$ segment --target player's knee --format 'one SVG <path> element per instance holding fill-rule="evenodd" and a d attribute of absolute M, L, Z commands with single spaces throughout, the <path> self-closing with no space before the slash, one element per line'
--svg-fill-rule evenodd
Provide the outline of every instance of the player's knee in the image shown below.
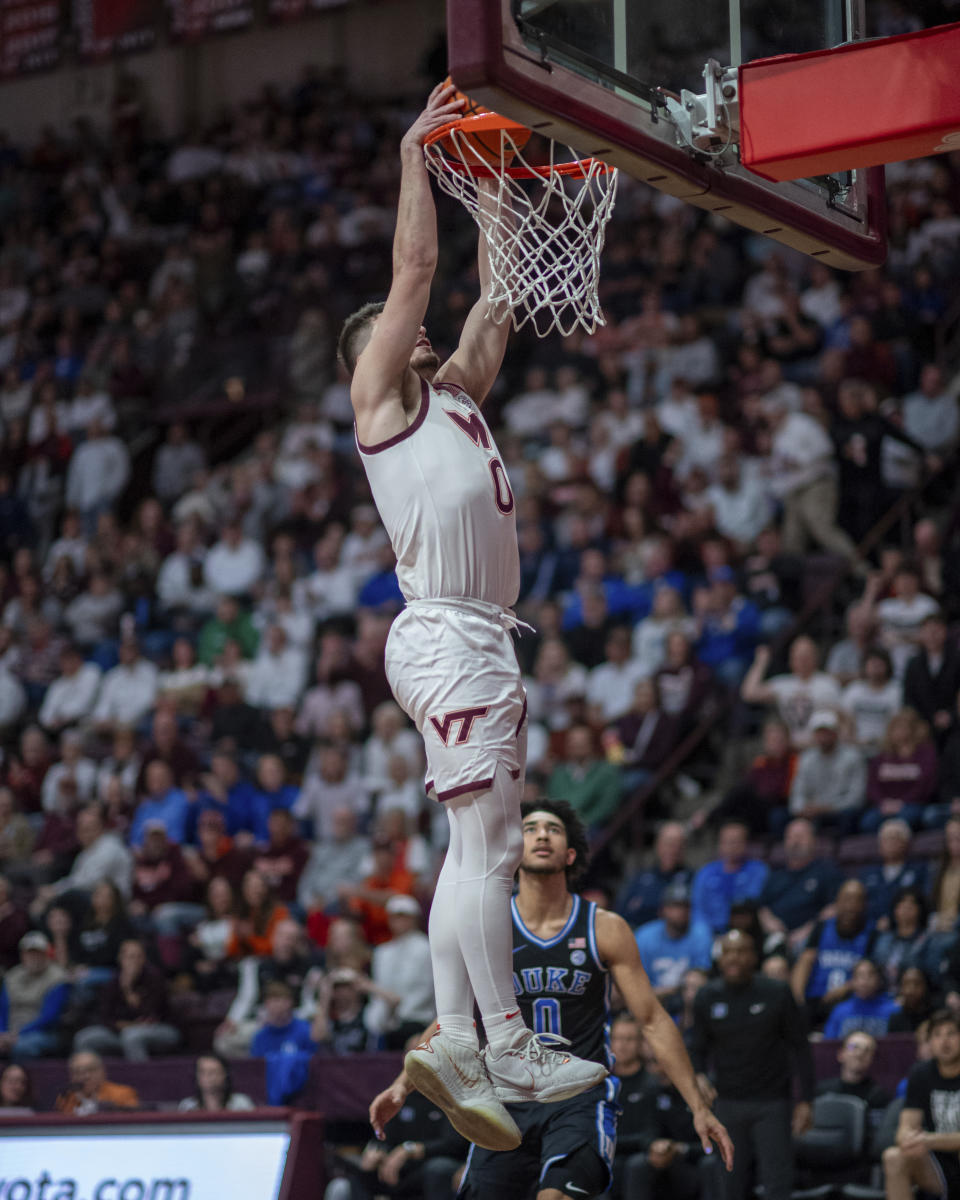
<path fill-rule="evenodd" d="M 903 1170 L 906 1164 L 906 1160 L 898 1146 L 890 1146 L 885 1149 L 882 1154 L 882 1162 L 884 1170 L 890 1172 L 898 1172 Z"/>

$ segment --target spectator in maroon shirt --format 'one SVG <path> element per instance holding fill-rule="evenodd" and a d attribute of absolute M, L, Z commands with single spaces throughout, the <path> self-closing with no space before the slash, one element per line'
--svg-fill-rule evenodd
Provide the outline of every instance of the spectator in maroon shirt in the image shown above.
<path fill-rule="evenodd" d="M 920 828 L 924 807 L 933 799 L 937 782 L 937 756 L 927 725 L 913 709 L 905 708 L 891 717 L 880 753 L 869 762 L 867 790 L 868 809 L 861 821 L 860 828 L 863 833 L 874 833 L 887 817 L 900 817 L 914 829 Z"/>
<path fill-rule="evenodd" d="M 272 809 L 267 818 L 269 841 L 263 849 L 257 852 L 252 866 L 264 876 L 278 899 L 287 904 L 293 904 L 296 900 L 298 883 L 310 854 L 308 844 L 296 834 L 296 821 L 288 809 Z"/>
<path fill-rule="evenodd" d="M 138 785 L 140 791 L 144 790 L 147 770 L 151 762 L 158 759 L 167 763 L 171 770 L 176 787 L 191 786 L 200 773 L 201 765 L 199 757 L 189 744 L 180 737 L 175 712 L 167 707 L 158 707 L 153 717 L 151 732 L 152 739 L 144 754 Z"/>
<path fill-rule="evenodd" d="M 663 712 L 658 688 L 655 679 L 641 679 L 635 684 L 633 706 L 616 724 L 613 732 L 622 749 L 624 773 L 623 783 L 625 790 L 631 790 L 648 782 L 669 756 L 678 740 L 678 722 Z"/>
<path fill-rule="evenodd" d="M 128 910 L 131 916 L 162 938 L 176 938 L 184 928 L 191 927 L 204 917 L 204 906 L 197 902 L 197 885 L 179 846 L 169 841 L 163 824 L 157 821 L 146 823 L 143 847 L 135 852 L 132 897 Z"/>
<path fill-rule="evenodd" d="M 728 821 L 740 821 L 748 826 L 752 835 L 763 835 L 770 831 L 769 819 L 771 811 L 787 807 L 798 756 L 792 751 L 789 730 L 780 719 L 771 719 L 764 723 L 762 734 L 762 752 L 753 761 L 745 778 L 727 792 L 719 805 L 710 812 L 696 814 L 693 822 L 696 828 L 707 819 L 716 827 Z"/>
<path fill-rule="evenodd" d="M 384 652 L 391 621 L 391 617 L 370 611 L 362 611 L 358 618 L 358 630 L 349 663 L 342 676 L 357 683 L 362 695 L 365 712 L 370 714 L 380 703 L 394 699 L 386 677 L 384 665 Z"/>
<path fill-rule="evenodd" d="M 211 693 L 210 708 L 210 742 L 216 746 L 227 741 L 235 747 L 251 747 L 255 741 L 259 720 L 258 710 L 245 702 L 240 682 L 232 677 L 226 677 L 216 693 Z"/>
<path fill-rule="evenodd" d="M 169 1021 L 166 983 L 160 971 L 148 963 L 144 945 L 139 941 L 131 939 L 122 943 L 118 957 L 117 977 L 106 986 L 98 1004 L 99 1023 L 82 1029 L 74 1037 L 73 1052 L 84 1050 L 106 1055 L 121 1054 L 130 1061 L 147 1061 L 153 1052 L 172 1050 L 180 1041 L 180 1033 Z"/>
<path fill-rule="evenodd" d="M 704 717 L 706 704 L 710 701 L 713 691 L 713 677 L 710 668 L 694 659 L 690 640 L 680 630 L 669 634 L 666 641 L 666 657 L 664 665 L 656 672 L 655 678 L 663 712 L 678 722 L 680 736 L 684 735 Z"/>
<path fill-rule="evenodd" d="M 15 872 L 19 878 L 26 873 L 35 885 L 47 884 L 60 879 L 68 873 L 80 848 L 76 830 L 76 818 L 81 804 L 76 782 L 71 776 L 64 776 L 60 782 L 55 799 L 56 808 L 46 813 L 43 825 L 35 843 L 28 869 Z"/>
<path fill-rule="evenodd" d="M 184 847 L 183 854 L 187 865 L 198 884 L 204 887 L 213 877 L 221 876 L 227 879 L 234 891 L 238 891 L 244 876 L 252 864 L 252 851 L 238 847 L 226 832 L 225 816 L 219 810 L 210 808 L 202 810 L 197 819 L 197 847 Z"/>
<path fill-rule="evenodd" d="M 42 810 L 42 783 L 52 760 L 48 741 L 42 730 L 36 726 L 31 726 L 23 731 L 20 740 L 19 754 L 13 758 L 8 770 L 6 783 L 13 793 L 18 810 L 23 813 L 36 813 Z"/>
<path fill-rule="evenodd" d="M 15 904 L 11 898 L 11 886 L 9 880 L 0 874 L 0 971 L 16 966 L 19 962 L 19 942 L 29 928 L 30 922 L 27 911 Z"/>

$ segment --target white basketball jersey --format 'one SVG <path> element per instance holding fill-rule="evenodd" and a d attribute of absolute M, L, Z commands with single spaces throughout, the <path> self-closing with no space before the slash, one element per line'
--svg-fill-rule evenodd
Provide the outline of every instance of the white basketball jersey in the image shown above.
<path fill-rule="evenodd" d="M 477 405 L 455 384 L 433 386 L 422 380 L 421 405 L 413 422 L 401 433 L 375 446 L 358 445 L 375 503 L 397 557 L 397 577 L 405 599 L 469 598 L 510 608 L 517 600 L 520 576 L 514 498 L 497 447 Z"/>

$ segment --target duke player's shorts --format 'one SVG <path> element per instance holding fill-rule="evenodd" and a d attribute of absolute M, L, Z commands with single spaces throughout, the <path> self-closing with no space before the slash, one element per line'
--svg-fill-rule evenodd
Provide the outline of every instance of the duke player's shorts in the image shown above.
<path fill-rule="evenodd" d="M 416 600 L 410 602 L 391 627 L 385 654 L 386 675 L 397 701 L 415 723 L 424 740 L 427 763 L 426 788 L 441 801 L 491 786 L 498 763 L 507 768 L 515 778 L 522 778 L 526 754 L 526 699 L 510 631 L 517 623 L 515 616 L 497 606 L 469 600 Z"/>
<path fill-rule="evenodd" d="M 570 1163 L 570 1181 L 589 1195 L 595 1195 L 609 1186 L 616 1143 L 616 1130 L 620 1107 L 615 1098 L 618 1081 L 610 1080 L 568 1100 L 552 1104 L 530 1103 L 506 1106 L 522 1133 L 522 1144 L 513 1151 L 493 1152 L 472 1145 L 457 1200 L 529 1200 L 541 1186 L 550 1186 L 564 1192 L 564 1167 Z M 585 1163 L 580 1151 L 594 1151 L 597 1158 L 595 1180 L 588 1178 L 590 1165 L 578 1182 L 574 1163 L 583 1171 Z"/>

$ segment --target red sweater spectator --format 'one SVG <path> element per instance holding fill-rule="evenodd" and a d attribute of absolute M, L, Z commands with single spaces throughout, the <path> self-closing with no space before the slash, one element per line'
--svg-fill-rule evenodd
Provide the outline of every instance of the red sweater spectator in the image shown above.
<path fill-rule="evenodd" d="M 168 841 L 165 830 L 161 824 L 147 826 L 142 849 L 136 852 L 132 894 L 132 899 L 137 907 L 149 912 L 163 904 L 195 901 L 197 889 L 195 880 L 187 865 L 179 846 Z"/>
<path fill-rule="evenodd" d="M 274 809 L 269 813 L 267 821 L 269 836 L 269 843 L 254 856 L 253 867 L 262 874 L 278 899 L 286 904 L 295 902 L 299 880 L 310 854 L 308 844 L 295 834 L 296 821 L 287 809 Z"/>
<path fill-rule="evenodd" d="M 937 756 L 927 726 L 913 709 L 904 709 L 891 718 L 881 751 L 869 764 L 867 798 L 872 810 L 865 818 L 865 831 L 871 831 L 883 817 L 900 816 L 914 826 L 919 823 L 923 806 L 932 800 L 937 786 Z"/>

